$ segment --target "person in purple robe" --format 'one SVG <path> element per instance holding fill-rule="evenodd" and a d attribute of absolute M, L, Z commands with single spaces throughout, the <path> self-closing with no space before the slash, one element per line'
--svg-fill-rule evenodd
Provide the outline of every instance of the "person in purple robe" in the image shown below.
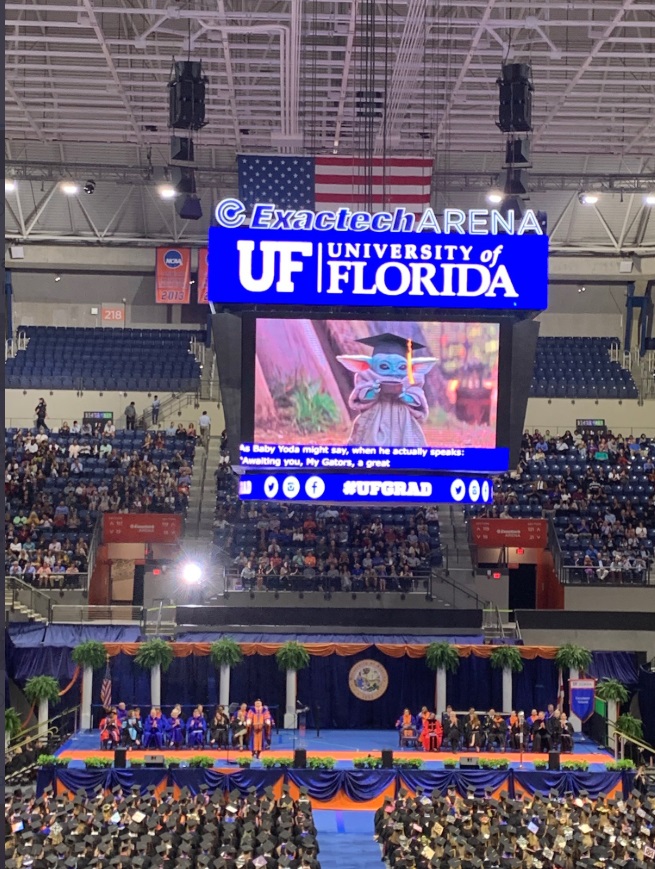
<path fill-rule="evenodd" d="M 164 743 L 165 725 L 160 709 L 152 707 L 149 714 L 146 718 L 144 724 L 143 749 L 156 748 L 161 749 Z"/>
<path fill-rule="evenodd" d="M 206 730 L 206 721 L 201 715 L 200 711 L 197 707 L 193 712 L 192 716 L 187 723 L 187 743 L 189 747 L 204 747 Z"/>
<path fill-rule="evenodd" d="M 424 391 L 425 377 L 438 360 L 433 357 L 414 357 L 413 352 L 424 348 L 423 344 L 389 333 L 358 339 L 360 343 L 373 347 L 372 355 L 337 355 L 337 360 L 354 374 L 354 387 L 348 401 L 350 409 L 359 413 L 354 420 L 348 443 L 352 445 L 395 447 L 423 447 L 427 445 L 422 426 L 428 417 L 429 409 Z"/>
<path fill-rule="evenodd" d="M 185 728 L 184 723 L 181 717 L 181 708 L 177 706 L 172 710 L 167 722 L 167 734 L 171 747 L 178 749 L 184 745 L 184 740 Z"/>

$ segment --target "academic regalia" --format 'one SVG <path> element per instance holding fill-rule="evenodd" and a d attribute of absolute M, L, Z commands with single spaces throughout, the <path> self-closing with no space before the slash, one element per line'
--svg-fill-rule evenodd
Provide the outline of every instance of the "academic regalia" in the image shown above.
<path fill-rule="evenodd" d="M 187 723 L 187 742 L 190 747 L 202 747 L 205 742 L 205 737 L 207 726 L 203 717 L 196 717 L 192 716 Z"/>
<path fill-rule="evenodd" d="M 561 750 L 564 752 L 573 752 L 573 743 L 574 731 L 570 722 L 566 721 L 565 725 L 560 725 L 561 731 Z"/>
<path fill-rule="evenodd" d="M 166 722 L 166 733 L 171 746 L 178 748 L 184 744 L 184 732 L 185 730 L 184 723 L 179 715 L 171 715 Z"/>
<path fill-rule="evenodd" d="M 401 738 L 416 738 L 416 718 L 410 713 L 403 713 L 396 723 L 395 726 L 399 732 Z"/>
<path fill-rule="evenodd" d="M 118 722 L 115 718 L 112 720 L 107 716 L 101 720 L 99 726 L 101 743 L 103 747 L 115 746 L 120 744 L 120 727 Z"/>
<path fill-rule="evenodd" d="M 143 728 L 140 719 L 134 718 L 126 718 L 122 723 L 122 740 L 123 744 L 129 747 L 141 746 L 143 734 Z"/>
<path fill-rule="evenodd" d="M 144 729 L 143 748 L 156 748 L 161 749 L 164 743 L 165 727 L 163 720 L 160 716 L 147 715 L 144 725 Z"/>
<path fill-rule="evenodd" d="M 434 717 L 424 721 L 420 736 L 420 741 L 424 751 L 439 751 L 443 740 L 443 729 L 440 722 Z"/>
<path fill-rule="evenodd" d="M 264 706 L 260 711 L 252 707 L 248 713 L 247 720 L 249 735 L 249 744 L 252 752 L 256 757 L 265 748 L 266 738 L 266 732 L 270 727 L 270 715 Z"/>

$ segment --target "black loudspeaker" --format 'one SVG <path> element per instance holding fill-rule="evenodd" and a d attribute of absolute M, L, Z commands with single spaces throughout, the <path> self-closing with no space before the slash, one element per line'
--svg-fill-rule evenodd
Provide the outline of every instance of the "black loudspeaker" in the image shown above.
<path fill-rule="evenodd" d="M 479 762 L 477 757 L 473 756 L 468 757 L 462 756 L 459 762 L 461 768 L 471 769 L 475 769 L 479 768 Z"/>
<path fill-rule="evenodd" d="M 183 61 L 175 63 L 175 72 L 173 80 L 169 84 L 169 126 L 179 129 L 190 129 L 197 130 L 205 125 L 205 90 L 206 80 L 203 76 L 200 62 Z"/>
<path fill-rule="evenodd" d="M 528 132 L 532 130 L 531 116 L 532 112 L 532 85 L 526 80 L 508 82 L 498 79 L 499 91 L 499 108 L 498 125 L 501 131 L 506 133 L 515 132 Z"/>
<path fill-rule="evenodd" d="M 144 756 L 144 766 L 147 768 L 156 768 L 165 766 L 165 759 L 163 754 L 148 754 Z"/>
<path fill-rule="evenodd" d="M 560 753 L 557 751 L 550 751 L 548 757 L 548 769 L 551 771 L 560 771 Z"/>
<path fill-rule="evenodd" d="M 389 749 L 385 749 L 387 750 L 382 750 L 381 755 L 382 764 L 381 765 L 383 769 L 393 769 L 393 751 Z"/>
<path fill-rule="evenodd" d="M 114 768 L 125 769 L 127 760 L 127 749 L 120 747 L 114 749 Z"/>
<path fill-rule="evenodd" d="M 293 764 L 294 768 L 301 769 L 305 769 L 307 766 L 307 751 L 304 749 L 294 749 L 294 759 Z"/>

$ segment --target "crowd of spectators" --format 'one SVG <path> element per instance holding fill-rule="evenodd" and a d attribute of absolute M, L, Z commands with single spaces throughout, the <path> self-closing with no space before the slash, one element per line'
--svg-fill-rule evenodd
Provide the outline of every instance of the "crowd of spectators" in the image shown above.
<path fill-rule="evenodd" d="M 102 433 L 92 431 L 91 424 L 81 425 L 75 420 L 71 425 L 64 422 L 56 434 L 42 425 L 37 429 L 7 429 L 5 436 L 5 547 L 6 573 L 43 588 L 78 587 L 79 575 L 86 572 L 90 540 L 96 520 L 102 513 L 184 512 L 188 503 L 196 436 L 181 425 L 157 432 L 122 432 L 109 423 Z"/>
<path fill-rule="evenodd" d="M 585 790 L 560 794 L 557 790 L 514 798 L 505 790 L 495 799 L 491 787 L 478 797 L 474 786 L 461 793 L 453 784 L 442 792 L 434 790 L 429 796 L 419 787 L 413 797 L 402 788 L 395 799 L 387 798 L 375 815 L 374 826 L 384 861 L 393 869 L 565 869 L 590 869 L 614 866 L 623 869 L 645 869 L 654 865 L 652 836 L 655 831 L 655 797 L 635 788 L 622 798 L 609 798 L 602 793 L 593 801 Z"/>
<path fill-rule="evenodd" d="M 214 523 L 214 541 L 232 561 L 231 573 L 239 588 L 250 590 L 302 590 L 370 592 L 425 590 L 424 584 L 431 564 L 440 563 L 438 508 L 432 505 L 422 508 L 395 508 L 391 511 L 309 504 L 246 502 L 239 501 L 237 491 L 238 481 L 226 463 L 219 469 L 216 517 Z"/>
<path fill-rule="evenodd" d="M 642 584 L 648 581 L 655 543 L 655 443 L 645 436 L 627 437 L 609 432 L 594 434 L 566 431 L 561 437 L 536 431 L 524 432 L 518 468 L 494 480 L 494 505 L 471 512 L 497 518 L 552 516 L 562 552 L 567 581 L 583 583 L 625 583 Z"/>
<path fill-rule="evenodd" d="M 130 789 L 117 786 L 108 794 L 99 785 L 91 795 L 81 789 L 71 798 L 48 787 L 39 798 L 26 795 L 21 789 L 8 794 L 5 803 L 5 869 L 48 869 L 52 866 L 92 869 L 127 866 L 137 869 L 254 869 L 287 869 L 319 869 L 317 833 L 306 788 L 301 788 L 297 801 L 292 798 L 285 784 L 280 799 L 269 786 L 259 795 L 254 786 L 243 795 L 236 789 L 227 794 L 216 788 L 211 794 L 207 785 L 202 785 L 195 796 L 185 787 L 176 799 L 172 787 L 158 793 L 153 785 L 142 794 L 138 785 Z"/>

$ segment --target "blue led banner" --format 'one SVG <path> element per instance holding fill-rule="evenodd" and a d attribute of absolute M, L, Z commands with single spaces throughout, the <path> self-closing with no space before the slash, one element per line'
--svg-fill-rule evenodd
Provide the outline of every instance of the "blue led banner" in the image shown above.
<path fill-rule="evenodd" d="M 498 212 L 449 210 L 457 218 L 442 226 L 430 208 L 418 220 L 403 209 L 372 215 L 343 208 L 336 212 L 279 212 L 267 205 L 255 206 L 249 228 L 242 225 L 246 208 L 237 200 L 224 200 L 216 209 L 217 226 L 210 228 L 208 297 L 211 302 L 224 305 L 362 306 L 366 308 L 395 305 L 414 308 L 498 310 L 542 310 L 547 307 L 548 241 L 535 221 L 525 228 L 504 222 Z"/>
<path fill-rule="evenodd" d="M 569 697 L 570 711 L 575 715 L 583 722 L 587 721 L 594 712 L 595 702 L 596 678 L 577 678 L 569 680 Z"/>
<path fill-rule="evenodd" d="M 350 502 L 396 503 L 490 503 L 493 498 L 493 488 L 490 479 L 465 477 L 371 476 L 338 473 L 318 474 L 299 474 L 278 473 L 274 474 L 245 474 L 240 478 L 239 497 L 244 500 L 318 501 L 331 503 Z"/>
<path fill-rule="evenodd" d="M 340 445 L 315 445 L 251 444 L 245 443 L 240 445 L 240 464 L 247 469 L 268 468 L 309 470 L 318 469 L 403 470 L 421 468 L 428 470 L 495 473 L 508 470 L 509 451 L 506 447 L 488 448 L 461 447 L 383 447 Z"/>

